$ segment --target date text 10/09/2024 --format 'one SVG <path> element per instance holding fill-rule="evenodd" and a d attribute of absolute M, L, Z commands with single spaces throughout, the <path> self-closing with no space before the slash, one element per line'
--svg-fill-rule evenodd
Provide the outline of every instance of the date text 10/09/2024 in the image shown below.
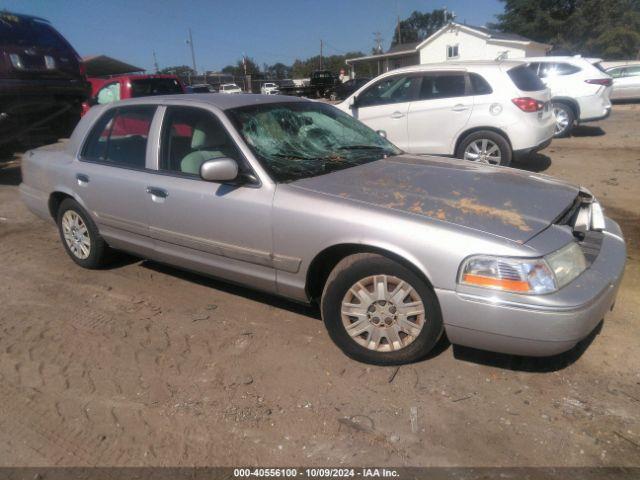
<path fill-rule="evenodd" d="M 387 468 L 363 468 L 359 469 L 347 468 L 308 468 L 304 469 L 288 468 L 236 468 L 233 472 L 234 478 L 279 478 L 293 478 L 297 477 L 306 478 L 352 478 L 356 477 L 367 478 L 396 478 L 400 475 L 396 470 Z"/>

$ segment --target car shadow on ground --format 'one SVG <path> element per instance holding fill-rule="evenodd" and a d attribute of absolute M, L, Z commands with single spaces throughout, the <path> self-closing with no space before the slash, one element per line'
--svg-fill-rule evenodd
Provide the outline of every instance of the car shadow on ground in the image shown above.
<path fill-rule="evenodd" d="M 583 125 L 575 126 L 571 132 L 571 137 L 595 137 L 605 135 L 606 133 L 602 128 L 598 126 Z"/>
<path fill-rule="evenodd" d="M 246 299 L 262 303 L 294 313 L 307 316 L 317 320 L 321 320 L 320 312 L 317 307 L 310 305 L 300 304 L 275 295 L 250 289 L 239 285 L 229 283 L 196 273 L 189 272 L 166 265 L 147 260 L 144 260 L 141 265 L 151 270 L 169 275 L 213 289 L 221 291 L 245 298 Z"/>
<path fill-rule="evenodd" d="M 515 371 L 526 372 L 535 372 L 542 373 L 559 371 L 571 365 L 581 357 L 595 339 L 602 329 L 603 322 L 601 321 L 598 325 L 589 335 L 570 350 L 561 354 L 548 357 L 528 357 L 503 354 L 474 349 L 472 348 L 454 345 L 453 350 L 454 358 L 463 361 Z"/>
<path fill-rule="evenodd" d="M 539 152 L 537 152 L 516 159 L 512 165 L 515 168 L 521 169 L 537 173 L 546 171 L 551 165 L 552 161 L 550 157 Z"/>

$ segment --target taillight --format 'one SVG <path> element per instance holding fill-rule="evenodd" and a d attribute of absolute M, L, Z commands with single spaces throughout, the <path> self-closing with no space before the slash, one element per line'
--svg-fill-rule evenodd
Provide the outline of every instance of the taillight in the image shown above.
<path fill-rule="evenodd" d="M 79 63 L 79 71 L 81 76 L 86 76 L 86 68 L 85 64 L 81 61 Z"/>
<path fill-rule="evenodd" d="M 612 85 L 613 81 L 611 78 L 601 78 L 599 79 L 589 79 L 585 80 L 586 83 L 599 85 L 606 86 L 608 86 L 607 87 Z"/>
<path fill-rule="evenodd" d="M 524 112 L 536 112 L 543 109 L 544 103 L 529 97 L 520 97 L 512 99 L 512 102 Z"/>

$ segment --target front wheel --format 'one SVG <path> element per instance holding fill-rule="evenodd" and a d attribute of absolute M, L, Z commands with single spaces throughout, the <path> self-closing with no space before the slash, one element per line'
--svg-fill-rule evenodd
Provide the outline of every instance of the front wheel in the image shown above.
<path fill-rule="evenodd" d="M 416 361 L 424 357 L 433 349 L 443 332 L 442 318 L 437 298 L 429 285 L 412 271 L 397 262 L 378 254 L 354 254 L 340 261 L 331 273 L 325 285 L 321 302 L 322 317 L 331 338 L 346 355 L 361 362 L 380 365 L 398 365 Z"/>
<path fill-rule="evenodd" d="M 502 166 L 509 166 L 512 159 L 512 150 L 507 140 L 501 135 L 492 131 L 487 130 L 474 132 L 466 136 L 459 145 L 456 155 L 459 158 L 480 163 Z"/>
<path fill-rule="evenodd" d="M 575 115 L 572 108 L 568 105 L 564 103 L 551 103 L 552 111 L 556 121 L 554 136 L 557 138 L 565 137 L 569 135 L 573 127 L 575 120 Z"/>

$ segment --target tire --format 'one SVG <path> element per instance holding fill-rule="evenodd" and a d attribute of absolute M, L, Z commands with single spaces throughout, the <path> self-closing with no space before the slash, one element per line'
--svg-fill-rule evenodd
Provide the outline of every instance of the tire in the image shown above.
<path fill-rule="evenodd" d="M 559 138 L 566 137 L 570 134 L 575 122 L 575 114 L 571 106 L 562 102 L 552 102 L 551 106 L 553 114 L 556 119 L 556 124 L 554 137 Z"/>
<path fill-rule="evenodd" d="M 414 362 L 426 356 L 434 347 L 443 333 L 442 316 L 437 298 L 431 287 L 420 277 L 404 266 L 382 255 L 364 253 L 347 256 L 337 264 L 327 279 L 321 299 L 322 318 L 331 338 L 348 357 L 361 362 L 378 365 L 398 365 Z M 356 297 L 354 287 L 365 286 L 366 293 L 361 288 L 357 292 L 364 301 L 354 304 Z M 373 285 L 386 285 L 387 288 L 374 289 Z M 381 305 L 380 297 L 388 299 Z M 347 330 L 347 324 L 351 330 L 351 335 Z M 386 293 L 379 296 L 378 291 Z M 399 292 L 393 297 L 389 294 Z"/>
<path fill-rule="evenodd" d="M 471 133 L 462 139 L 456 153 L 456 157 L 480 163 L 503 166 L 510 166 L 513 154 L 510 144 L 505 137 L 495 132 L 488 130 L 482 130 Z"/>
<path fill-rule="evenodd" d="M 109 247 L 100 235 L 94 222 L 85 210 L 74 200 L 69 198 L 62 201 L 57 213 L 57 224 L 62 243 L 67 253 L 75 263 L 85 268 L 94 269 L 104 266 L 107 262 Z"/>

